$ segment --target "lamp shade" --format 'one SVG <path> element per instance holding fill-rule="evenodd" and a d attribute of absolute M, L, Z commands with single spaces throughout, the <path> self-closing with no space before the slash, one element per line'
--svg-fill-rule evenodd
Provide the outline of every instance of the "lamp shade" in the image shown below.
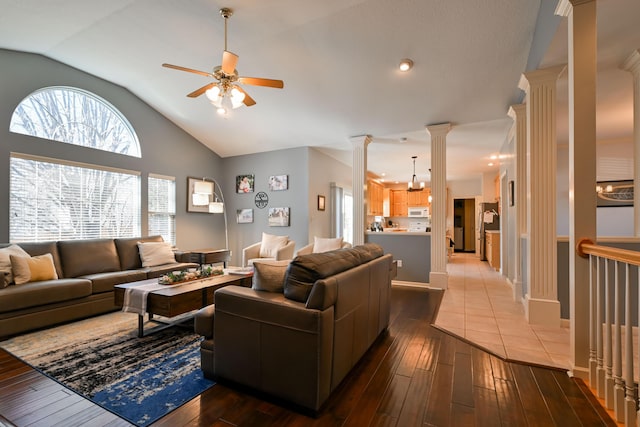
<path fill-rule="evenodd" d="M 223 213 L 224 211 L 224 203 L 222 202 L 216 202 L 218 201 L 209 203 L 209 212 L 212 213 Z"/>

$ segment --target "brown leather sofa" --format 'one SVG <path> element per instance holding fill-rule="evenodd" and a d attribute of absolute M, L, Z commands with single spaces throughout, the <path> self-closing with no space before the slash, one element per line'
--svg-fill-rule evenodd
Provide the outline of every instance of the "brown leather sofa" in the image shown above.
<path fill-rule="evenodd" d="M 51 253 L 53 258 L 58 279 L 33 282 L 0 288 L 0 338 L 73 320 L 113 311 L 119 309 L 114 304 L 114 285 L 157 277 L 167 272 L 184 268 L 195 267 L 199 264 L 180 262 L 182 254 L 178 253 L 176 257 L 177 262 L 153 267 L 142 268 L 137 242 L 163 242 L 161 235 L 140 238 L 131 238 L 59 241 L 17 244 L 31 256 L 36 256 Z M 1 248 L 10 244 L 0 244 Z"/>
<path fill-rule="evenodd" d="M 196 316 L 196 331 L 206 337 L 201 346 L 201 364 L 205 377 L 226 381 L 262 392 L 315 413 L 389 324 L 391 279 L 395 276 L 395 265 L 390 254 L 384 254 L 380 246 L 373 244 L 321 253 L 298 256 L 288 265 L 284 279 L 284 292 L 278 293 L 233 286 L 223 288 L 215 292 L 215 305 L 204 308 Z"/>

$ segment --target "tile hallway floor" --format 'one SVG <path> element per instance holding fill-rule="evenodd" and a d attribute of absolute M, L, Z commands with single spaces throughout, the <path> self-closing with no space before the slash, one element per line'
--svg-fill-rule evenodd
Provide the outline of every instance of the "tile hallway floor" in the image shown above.
<path fill-rule="evenodd" d="M 514 301 L 512 287 L 500 273 L 492 269 L 487 262 L 483 262 L 474 254 L 455 253 L 449 260 L 448 269 L 449 279 L 449 288 L 445 292 L 435 324 L 438 327 L 474 343 L 499 356 L 511 360 L 569 369 L 569 328 L 529 325 L 525 317 L 523 305 Z"/>

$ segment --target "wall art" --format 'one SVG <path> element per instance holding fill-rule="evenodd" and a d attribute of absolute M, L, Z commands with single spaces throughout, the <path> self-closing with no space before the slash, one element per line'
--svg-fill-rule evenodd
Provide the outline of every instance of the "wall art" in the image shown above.
<path fill-rule="evenodd" d="M 237 224 L 253 223 L 253 209 L 238 209 L 237 212 Z"/>
<path fill-rule="evenodd" d="M 279 207 L 277 208 L 269 208 L 268 215 L 268 225 L 274 227 L 288 227 L 290 224 L 290 207 Z"/>
<path fill-rule="evenodd" d="M 241 194 L 254 192 L 254 188 L 255 178 L 253 174 L 247 174 L 245 175 L 238 175 L 236 178 L 236 191 Z"/>
<path fill-rule="evenodd" d="M 276 175 L 274 176 L 270 176 L 268 184 L 270 191 L 280 191 L 288 189 L 288 175 Z"/>

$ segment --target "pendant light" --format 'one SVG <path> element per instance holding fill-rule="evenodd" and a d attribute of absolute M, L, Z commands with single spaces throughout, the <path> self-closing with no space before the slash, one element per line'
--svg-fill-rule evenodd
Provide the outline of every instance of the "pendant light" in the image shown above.
<path fill-rule="evenodd" d="M 417 157 L 418 156 L 412 156 L 413 162 L 413 173 L 412 178 L 408 183 L 408 187 L 407 191 L 411 192 L 416 191 L 423 191 L 425 187 L 425 183 L 423 181 L 418 183 L 417 178 L 415 172 L 415 164 Z"/>

